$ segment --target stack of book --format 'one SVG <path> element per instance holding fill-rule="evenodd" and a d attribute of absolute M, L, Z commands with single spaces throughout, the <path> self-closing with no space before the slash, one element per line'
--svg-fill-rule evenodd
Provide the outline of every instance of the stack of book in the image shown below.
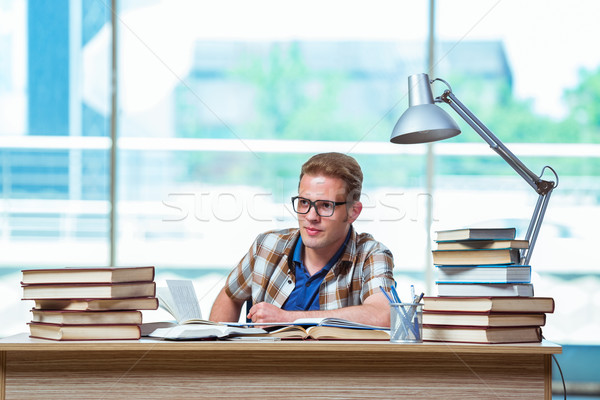
<path fill-rule="evenodd" d="M 545 324 L 546 314 L 554 311 L 554 298 L 546 297 L 424 297 L 423 326 L 423 341 L 461 342 L 468 343 L 506 343 L 541 342 L 541 327 Z"/>
<path fill-rule="evenodd" d="M 22 270 L 23 300 L 35 300 L 35 306 L 32 310 L 32 320 L 29 324 L 31 337 L 55 340 L 112 340 L 139 339 L 142 320 L 141 310 L 152 310 L 158 308 L 154 278 L 154 267 L 141 267 L 119 268 L 97 267 L 99 268 L 62 268 Z"/>
<path fill-rule="evenodd" d="M 433 250 L 433 263 L 436 267 L 438 275 L 436 283 L 439 295 L 444 296 L 533 296 L 533 286 L 530 282 L 531 274 L 531 267 L 527 265 L 520 265 L 520 251 L 528 248 L 528 242 L 524 240 L 515 240 L 516 228 L 484 229 L 467 228 L 458 230 L 442 231 L 437 232 L 437 249 Z"/>
<path fill-rule="evenodd" d="M 489 343 L 541 342 L 541 328 L 545 323 L 546 317 L 545 313 L 554 312 L 554 302 L 552 298 L 535 298 L 531 281 L 531 265 L 521 265 L 521 251 L 528 248 L 528 241 L 515 239 L 516 230 L 512 228 L 488 229 L 467 228 L 463 229 L 437 232 L 437 248 L 433 252 L 433 262 L 436 266 L 438 278 L 436 282 L 438 297 L 424 297 L 423 336 L 425 341 L 439 341 Z"/>

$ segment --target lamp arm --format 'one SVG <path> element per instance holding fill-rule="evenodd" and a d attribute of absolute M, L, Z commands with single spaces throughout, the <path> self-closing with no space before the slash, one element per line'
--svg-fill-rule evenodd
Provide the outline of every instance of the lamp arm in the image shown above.
<path fill-rule="evenodd" d="M 539 230 L 541 226 L 552 191 L 551 189 L 547 194 L 544 195 L 540 194 L 537 201 L 525 238 L 525 240 L 529 241 L 529 245 L 528 249 L 521 249 L 521 265 L 528 265 L 538 236 Z"/>
<path fill-rule="evenodd" d="M 456 97 L 451 90 L 446 90 L 439 99 L 447 104 L 485 140 L 494 151 L 498 154 L 531 186 L 539 195 L 525 238 L 529 243 L 529 248 L 521 250 L 521 264 L 528 266 L 547 207 L 551 193 L 558 183 L 558 177 L 553 169 L 549 167 L 557 178 L 557 182 L 543 180 L 528 168 L 465 106 Z"/>
<path fill-rule="evenodd" d="M 451 91 L 446 90 L 440 99 L 451 106 L 465 121 L 487 142 L 489 146 L 507 162 L 534 190 L 540 194 L 548 192 L 554 188 L 554 182 L 550 182 L 544 181 L 527 167 L 523 164 L 521 160 L 508 149 L 462 102 L 461 103 Z"/>

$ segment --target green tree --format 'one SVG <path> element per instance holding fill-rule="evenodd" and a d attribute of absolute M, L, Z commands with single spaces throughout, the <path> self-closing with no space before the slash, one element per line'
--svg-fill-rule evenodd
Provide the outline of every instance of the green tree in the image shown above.
<path fill-rule="evenodd" d="M 256 100 L 254 106 L 256 112 L 254 118 L 243 126 L 244 136 L 266 138 L 320 140 L 346 140 L 359 137 L 359 128 L 352 116 L 342 116 L 339 111 L 340 96 L 349 79 L 344 72 L 313 70 L 306 65 L 300 44 L 297 42 L 272 44 L 266 58 L 259 55 L 252 56 L 232 71 L 232 77 L 252 87 Z"/>
<path fill-rule="evenodd" d="M 581 142 L 588 143 L 600 143 L 600 107 L 598 106 L 600 103 L 600 67 L 594 70 L 588 70 L 582 69 L 579 74 L 580 80 L 577 86 L 565 92 L 565 99 L 570 109 L 569 117 L 573 122 Z"/>

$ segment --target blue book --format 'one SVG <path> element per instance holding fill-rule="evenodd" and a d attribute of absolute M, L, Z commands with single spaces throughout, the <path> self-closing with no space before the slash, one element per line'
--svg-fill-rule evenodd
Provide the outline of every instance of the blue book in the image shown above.
<path fill-rule="evenodd" d="M 480 265 L 476 266 L 464 265 L 440 265 L 436 267 L 438 274 L 436 283 L 529 283 L 531 279 L 531 267 L 528 265 Z"/>

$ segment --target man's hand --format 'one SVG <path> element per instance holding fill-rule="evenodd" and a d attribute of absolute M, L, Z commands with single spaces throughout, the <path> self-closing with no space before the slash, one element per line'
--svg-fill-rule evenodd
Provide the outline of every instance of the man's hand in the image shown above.
<path fill-rule="evenodd" d="M 293 322 L 294 318 L 291 312 L 282 309 L 272 304 L 264 302 L 260 302 L 252 306 L 249 311 L 247 317 L 253 322 L 261 323 L 268 322 Z"/>
<path fill-rule="evenodd" d="M 298 319 L 305 318 L 319 318 L 332 317 L 339 318 L 370 325 L 386 327 L 390 327 L 390 315 L 389 304 L 382 292 L 373 294 L 366 299 L 362 305 L 352 306 L 331 310 L 297 311 L 287 311 L 269 303 L 262 302 L 258 303 L 251 307 L 246 317 L 254 322 L 262 323 L 277 322 L 292 322 Z"/>

